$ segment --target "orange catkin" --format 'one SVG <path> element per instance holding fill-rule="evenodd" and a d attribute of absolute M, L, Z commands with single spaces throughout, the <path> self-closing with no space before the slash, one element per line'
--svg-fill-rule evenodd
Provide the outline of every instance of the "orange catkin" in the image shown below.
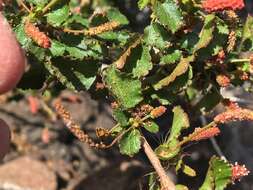
<path fill-rule="evenodd" d="M 203 130 L 202 128 L 196 128 L 194 132 L 191 136 L 192 136 L 191 139 L 191 141 L 198 141 L 210 138 L 216 136 L 220 134 L 220 130 L 217 126 L 213 126 L 213 127 L 206 129 Z"/>
<path fill-rule="evenodd" d="M 206 0 L 202 1 L 202 7 L 205 11 L 209 12 L 213 12 L 227 10 L 239 10 L 244 8 L 245 6 L 244 1 L 242 0 Z"/>
<path fill-rule="evenodd" d="M 45 48 L 49 48 L 51 47 L 51 43 L 49 37 L 44 33 L 40 31 L 38 27 L 34 26 L 32 23 L 28 22 L 26 22 L 25 25 L 25 33 L 34 41 L 41 47 Z"/>

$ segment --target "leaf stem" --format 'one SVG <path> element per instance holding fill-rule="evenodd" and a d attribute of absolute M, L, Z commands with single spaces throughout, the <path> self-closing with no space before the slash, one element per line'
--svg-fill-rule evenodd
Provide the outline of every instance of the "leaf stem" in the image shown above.
<path fill-rule="evenodd" d="M 244 58 L 246 59 L 234 59 L 230 60 L 231 63 L 235 63 L 246 62 L 250 62 L 250 59 Z"/>
<path fill-rule="evenodd" d="M 175 185 L 168 175 L 167 176 L 166 172 L 162 166 L 160 161 L 153 150 L 152 149 L 146 139 L 143 136 L 143 145 L 142 143 L 143 149 L 144 151 L 155 170 L 160 179 L 161 189 L 162 190 L 174 190 L 176 189 Z"/>
<path fill-rule="evenodd" d="M 42 15 L 48 12 L 55 4 L 59 2 L 59 0 L 51 0 L 42 10 Z"/>

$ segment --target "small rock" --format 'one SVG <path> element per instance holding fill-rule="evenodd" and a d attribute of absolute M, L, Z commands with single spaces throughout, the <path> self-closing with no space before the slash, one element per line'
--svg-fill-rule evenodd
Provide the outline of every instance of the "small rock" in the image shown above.
<path fill-rule="evenodd" d="M 29 157 L 21 157 L 21 158 L 11 161 L 0 167 L 0 189 L 7 190 L 56 190 L 57 186 L 56 177 L 54 173 L 48 169 L 46 165 L 42 162 L 33 159 Z"/>

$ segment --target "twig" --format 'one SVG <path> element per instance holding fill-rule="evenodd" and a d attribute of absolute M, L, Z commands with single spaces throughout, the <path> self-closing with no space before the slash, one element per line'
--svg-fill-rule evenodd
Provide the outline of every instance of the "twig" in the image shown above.
<path fill-rule="evenodd" d="M 19 0 L 17 1 L 19 5 L 20 4 L 27 12 L 31 13 L 31 11 L 26 5 L 23 1 L 24 0 Z"/>
<path fill-rule="evenodd" d="M 174 190 L 176 189 L 175 185 L 168 175 L 166 173 L 163 167 L 162 166 L 160 161 L 148 143 L 144 137 L 143 138 L 143 145 L 142 143 L 143 149 L 144 151 L 155 170 L 160 179 L 161 189 L 162 190 Z"/>
<path fill-rule="evenodd" d="M 52 0 L 43 8 L 42 13 L 43 14 L 47 13 L 51 8 L 52 7 L 57 3 L 58 3 L 59 0 Z"/>

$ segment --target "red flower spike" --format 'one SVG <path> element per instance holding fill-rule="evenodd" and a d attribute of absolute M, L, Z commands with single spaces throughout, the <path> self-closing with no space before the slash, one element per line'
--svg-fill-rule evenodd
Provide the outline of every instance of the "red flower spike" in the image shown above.
<path fill-rule="evenodd" d="M 235 165 L 232 165 L 232 181 L 235 182 L 236 180 L 240 180 L 242 177 L 246 176 L 250 173 L 249 170 L 244 166 L 246 165 L 239 165 L 236 161 Z"/>
<path fill-rule="evenodd" d="M 159 117 L 165 113 L 167 109 L 165 108 L 167 107 L 161 106 L 155 108 L 150 112 L 152 113 L 150 113 L 153 118 L 155 118 Z"/>
<path fill-rule="evenodd" d="M 25 25 L 25 32 L 27 35 L 28 36 L 32 39 L 41 47 L 45 48 L 49 48 L 51 47 L 51 43 L 49 37 L 44 33 L 40 31 L 38 27 L 34 26 L 32 23 L 28 22 L 26 22 Z"/>
<path fill-rule="evenodd" d="M 202 1 L 202 7 L 205 11 L 209 12 L 213 12 L 227 10 L 239 10 L 244 8 L 245 6 L 244 1 L 242 0 L 206 0 Z"/>
<path fill-rule="evenodd" d="M 237 108 L 239 109 L 235 109 L 229 110 L 225 112 L 218 114 L 214 119 L 215 123 L 220 124 L 218 123 L 224 124 L 222 123 L 227 123 L 231 121 L 242 121 L 244 120 L 253 121 L 253 111 L 248 109 Z"/>

